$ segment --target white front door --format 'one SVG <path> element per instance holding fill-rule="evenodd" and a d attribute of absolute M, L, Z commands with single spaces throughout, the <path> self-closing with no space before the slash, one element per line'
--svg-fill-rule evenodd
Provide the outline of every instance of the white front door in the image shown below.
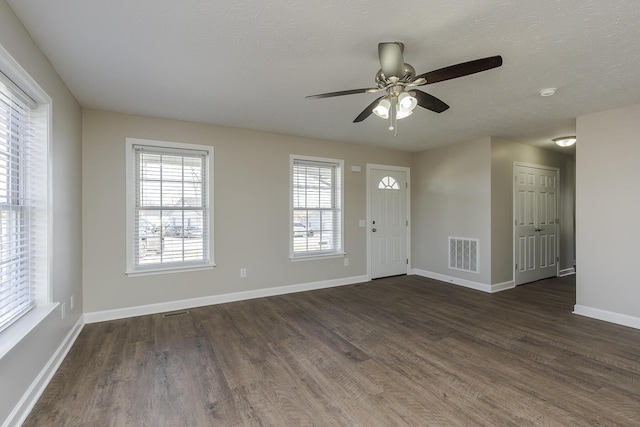
<path fill-rule="evenodd" d="M 400 170 L 370 169 L 369 178 L 369 218 L 368 231 L 370 238 L 370 265 L 371 279 L 396 275 L 406 274 L 408 269 L 407 242 L 408 219 L 407 212 L 407 172 Z"/>
<path fill-rule="evenodd" d="M 534 166 L 516 165 L 514 167 L 514 210 L 515 240 L 514 244 L 515 258 L 515 285 L 532 282 L 557 275 L 558 255 L 558 192 L 559 183 L 557 169 Z"/>

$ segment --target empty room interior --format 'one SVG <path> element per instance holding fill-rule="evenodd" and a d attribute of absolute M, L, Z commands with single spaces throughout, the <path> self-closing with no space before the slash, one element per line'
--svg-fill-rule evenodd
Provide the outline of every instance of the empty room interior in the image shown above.
<path fill-rule="evenodd" d="M 635 1 L 496 1 L 430 0 L 423 2 L 176 1 L 94 2 L 30 0 L 0 0 L 0 426 L 8 426 L 470 425 L 640 425 L 640 280 L 637 271 L 640 205 L 640 6 Z"/>

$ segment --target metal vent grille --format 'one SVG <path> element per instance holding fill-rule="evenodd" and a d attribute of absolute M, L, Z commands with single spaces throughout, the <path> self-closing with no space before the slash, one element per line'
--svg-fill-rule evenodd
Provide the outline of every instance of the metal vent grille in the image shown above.
<path fill-rule="evenodd" d="M 170 318 L 179 316 L 188 315 L 190 311 L 186 310 L 180 310 L 182 311 L 171 312 L 162 314 L 162 317 L 165 318 Z"/>
<path fill-rule="evenodd" d="M 449 237 L 449 268 L 452 269 L 478 273 L 478 247 L 479 243 L 478 239 L 453 237 Z"/>

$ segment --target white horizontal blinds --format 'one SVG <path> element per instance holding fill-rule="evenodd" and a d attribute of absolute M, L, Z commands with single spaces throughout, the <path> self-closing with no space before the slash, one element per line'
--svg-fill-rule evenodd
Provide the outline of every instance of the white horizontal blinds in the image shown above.
<path fill-rule="evenodd" d="M 135 194 L 135 222 L 134 226 L 135 266 L 140 267 L 150 267 L 201 264 L 209 261 L 208 244 L 210 238 L 208 218 L 208 187 L 207 152 L 137 145 L 134 146 L 136 175 Z"/>
<path fill-rule="evenodd" d="M 21 104 L 25 107 L 29 109 L 36 109 L 38 106 L 37 102 L 27 94 L 8 77 L 0 71 L 0 85 L 4 86 L 3 92 L 10 92 L 12 96 L 17 102 Z"/>
<path fill-rule="evenodd" d="M 340 165 L 336 163 L 297 159 L 294 159 L 292 172 L 293 228 L 293 240 L 292 247 L 294 256 L 306 256 L 336 253 L 341 251 L 341 181 Z"/>
<path fill-rule="evenodd" d="M 22 315 L 35 306 L 35 288 L 31 275 L 33 257 L 31 239 L 32 204 L 30 186 L 30 172 L 32 148 L 32 132 L 30 116 L 31 110 L 16 92 L 14 88 L 0 79 L 0 330 L 5 328 Z M 39 237 L 46 240 L 46 236 Z"/>

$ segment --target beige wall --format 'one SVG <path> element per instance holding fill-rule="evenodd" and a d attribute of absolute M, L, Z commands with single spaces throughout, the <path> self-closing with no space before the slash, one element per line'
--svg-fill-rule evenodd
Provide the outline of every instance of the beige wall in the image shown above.
<path fill-rule="evenodd" d="M 491 211 L 491 142 L 490 137 L 478 140 L 430 150 L 415 154 L 412 175 L 412 223 L 413 268 L 439 274 L 489 285 L 491 278 L 491 235 L 490 231 Z M 479 274 L 448 269 L 448 236 L 475 238 L 479 239 Z"/>
<path fill-rule="evenodd" d="M 81 235 L 81 111 L 78 104 L 8 5 L 4 0 L 0 0 L 0 43 L 20 65 L 53 100 L 52 122 L 51 161 L 52 252 L 51 286 L 53 301 L 66 303 L 67 317 L 62 321 L 59 307 L 26 336 L 10 351 L 0 359 L 0 424 L 6 419 L 83 313 L 81 276 L 82 266 Z M 75 295 L 75 308 L 70 312 L 70 295 Z"/>
<path fill-rule="evenodd" d="M 577 305 L 585 307 L 635 317 L 635 326 L 640 325 L 640 283 L 638 272 L 638 239 L 640 235 L 640 193 L 637 188 L 640 181 L 640 104 L 579 117 L 577 121 L 577 146 L 576 161 L 577 167 L 576 227 L 578 231 L 576 242 L 577 267 Z"/>
<path fill-rule="evenodd" d="M 400 151 L 212 126 L 208 125 L 90 110 L 83 111 L 83 229 L 84 267 L 83 276 L 85 313 L 193 298 L 366 275 L 366 229 L 359 227 L 358 220 L 366 218 L 366 163 L 411 166 L 411 155 Z M 215 259 L 217 266 L 212 270 L 137 277 L 125 277 L 125 137 L 131 137 L 210 145 L 214 146 Z M 345 267 L 342 258 L 291 262 L 289 258 L 289 210 L 290 154 L 344 159 L 345 222 L 344 245 L 351 265 Z M 247 268 L 247 277 L 242 280 L 238 275 L 241 267 Z M 361 165 L 362 173 L 350 172 L 351 165 Z"/>
<path fill-rule="evenodd" d="M 492 285 L 513 280 L 513 162 L 520 162 L 553 167 L 560 169 L 560 203 L 559 207 L 560 223 L 560 269 L 572 269 L 575 258 L 574 243 L 574 168 L 575 160 L 573 156 L 554 151 L 541 149 L 533 146 L 496 139 L 492 137 L 491 150 L 491 257 Z"/>
<path fill-rule="evenodd" d="M 522 144 L 491 138 L 484 139 L 435 149 L 416 154 L 414 160 L 412 201 L 413 239 L 413 265 L 416 269 L 488 285 L 502 284 L 513 280 L 513 190 L 512 177 L 514 161 L 560 168 L 561 184 L 561 203 L 560 208 L 561 234 L 560 269 L 572 268 L 574 260 L 574 157 L 569 155 Z M 447 240 L 449 236 L 478 238 L 480 242 L 480 274 L 462 272 L 448 268 Z"/>

